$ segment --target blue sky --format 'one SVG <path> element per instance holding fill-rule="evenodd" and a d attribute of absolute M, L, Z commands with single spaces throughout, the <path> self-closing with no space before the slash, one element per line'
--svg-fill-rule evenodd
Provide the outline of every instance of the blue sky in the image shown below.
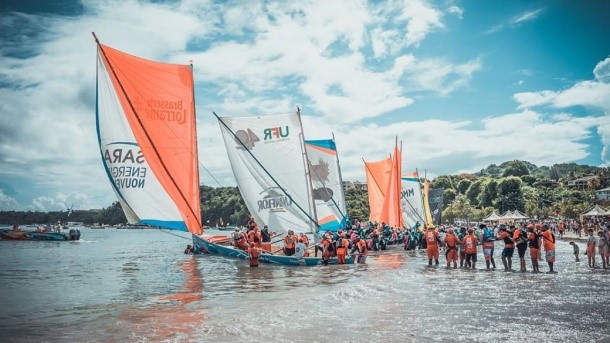
<path fill-rule="evenodd" d="M 364 180 L 362 160 L 378 160 L 390 154 L 396 134 L 404 142 L 403 170 L 426 169 L 430 176 L 478 170 L 490 164 L 518 158 L 540 165 L 569 162 L 597 165 L 610 164 L 610 20 L 610 2 L 604 1 L 338 1 L 250 1 L 222 2 L 187 0 L 177 1 L 65 1 L 2 1 L 0 13 L 0 210 L 59 210 L 73 205 L 79 209 L 108 207 L 115 199 L 100 159 L 95 132 L 95 45 L 90 33 L 95 30 L 102 43 L 145 58 L 185 64 L 192 60 L 195 66 L 200 161 L 202 182 L 212 186 L 235 184 L 213 112 L 226 116 L 288 113 L 300 105 L 307 139 L 336 137 L 345 180 Z"/>

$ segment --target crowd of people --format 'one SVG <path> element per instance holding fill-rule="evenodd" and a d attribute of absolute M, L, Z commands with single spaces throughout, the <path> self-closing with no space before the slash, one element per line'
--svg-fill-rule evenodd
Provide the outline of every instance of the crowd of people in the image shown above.
<path fill-rule="evenodd" d="M 539 261 L 546 261 L 550 273 L 554 272 L 556 239 L 562 239 L 566 231 L 579 232 L 584 225 L 575 221 L 542 221 L 534 223 L 519 223 L 512 225 L 501 224 L 493 226 L 483 224 L 473 227 L 441 226 L 437 229 L 433 225 L 427 226 L 416 225 L 411 229 L 393 228 L 383 223 L 356 223 L 336 232 L 325 231 L 316 246 L 310 245 L 310 240 L 305 233 L 297 234 L 291 230 L 277 243 L 283 242 L 283 247 L 277 251 L 272 251 L 271 241 L 274 235 L 266 225 L 260 230 L 252 218 L 243 232 L 238 229 L 232 234 L 233 247 L 249 252 L 251 266 L 257 266 L 261 250 L 273 253 L 281 252 L 285 255 L 300 258 L 320 253 L 323 264 L 328 264 L 331 258 L 336 257 L 337 263 L 344 264 L 351 255 L 355 263 L 365 263 L 369 251 L 385 250 L 390 245 L 401 245 L 406 251 L 425 250 L 429 266 L 439 265 L 439 255 L 444 252 L 447 268 L 459 268 L 476 269 L 477 257 L 480 249 L 483 254 L 486 270 L 497 269 L 494 254 L 497 244 L 502 249 L 501 256 L 502 265 L 505 271 L 512 271 L 515 249 L 519 260 L 518 270 L 522 272 L 528 271 L 526 256 L 528 249 L 532 272 L 540 272 Z M 587 229 L 586 253 L 590 267 L 596 267 L 596 255 L 599 254 L 604 269 L 610 268 L 610 224 L 600 224 L 596 231 L 592 228 Z M 576 262 L 579 261 L 579 246 L 571 240 Z"/>

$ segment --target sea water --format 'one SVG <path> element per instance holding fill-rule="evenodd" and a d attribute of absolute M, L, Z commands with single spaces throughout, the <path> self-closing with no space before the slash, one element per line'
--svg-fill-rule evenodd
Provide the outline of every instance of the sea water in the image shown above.
<path fill-rule="evenodd" d="M 557 274 L 485 271 L 480 250 L 477 270 L 446 270 L 441 255 L 441 266 L 429 268 L 423 252 L 408 253 L 398 248 L 368 257 L 366 265 L 291 267 L 264 265 L 250 269 L 248 262 L 215 256 L 195 256 L 182 254 L 190 240 L 188 234 L 171 234 L 158 230 L 81 229 L 81 240 L 74 242 L 22 242 L 0 241 L 0 341 L 6 342 L 325 342 L 336 340 L 347 342 L 418 342 L 577 341 L 610 340 L 610 273 L 599 269 L 589 270 L 586 260 L 575 264 L 571 247 L 564 241 L 557 241 Z M 496 264 L 501 268 L 500 254 L 502 243 L 496 243 Z M 512 267 L 519 269 L 516 253 Z M 541 262 L 541 271 L 548 271 L 546 263 Z"/>

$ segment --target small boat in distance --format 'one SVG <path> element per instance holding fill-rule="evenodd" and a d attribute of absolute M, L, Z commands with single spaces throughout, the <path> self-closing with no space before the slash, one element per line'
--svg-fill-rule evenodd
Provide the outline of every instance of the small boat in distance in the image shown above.
<path fill-rule="evenodd" d="M 54 227 L 47 226 L 43 227 L 39 227 L 35 230 L 23 230 L 16 224 L 10 229 L 0 229 L 0 239 L 5 240 L 39 241 L 75 241 L 80 239 L 81 231 L 75 228 L 67 229 L 61 225 L 57 225 Z"/>

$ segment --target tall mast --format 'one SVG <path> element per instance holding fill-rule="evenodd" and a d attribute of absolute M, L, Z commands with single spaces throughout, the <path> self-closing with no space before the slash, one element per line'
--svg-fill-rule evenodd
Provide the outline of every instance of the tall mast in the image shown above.
<path fill-rule="evenodd" d="M 305 170 L 305 174 L 307 185 L 310 210 L 315 220 L 315 226 L 310 225 L 310 229 L 313 235 L 314 243 L 317 243 L 316 238 L 317 229 L 320 227 L 318 221 L 317 213 L 315 204 L 315 200 L 313 196 L 313 185 L 311 179 L 311 173 L 309 167 L 309 160 L 307 154 L 307 150 L 305 146 L 304 133 L 301 117 L 300 108 L 301 107 L 297 106 L 297 117 L 298 117 L 301 130 L 301 142 L 302 154 L 304 158 Z"/>
<path fill-rule="evenodd" d="M 345 194 L 343 186 L 343 182 L 341 170 L 340 165 L 338 149 L 336 147 L 336 143 L 334 133 L 332 133 L 332 139 L 335 144 L 336 152 L 337 156 L 336 160 L 337 164 L 337 170 L 338 170 L 340 186 L 341 198 L 342 203 L 345 207 L 347 210 L 347 207 L 345 199 Z M 343 213 L 342 209 L 338 207 L 338 205 L 333 201 L 341 214 L 344 218 L 342 218 L 342 222 L 343 220 L 344 219 L 348 220 L 348 213 Z"/>

